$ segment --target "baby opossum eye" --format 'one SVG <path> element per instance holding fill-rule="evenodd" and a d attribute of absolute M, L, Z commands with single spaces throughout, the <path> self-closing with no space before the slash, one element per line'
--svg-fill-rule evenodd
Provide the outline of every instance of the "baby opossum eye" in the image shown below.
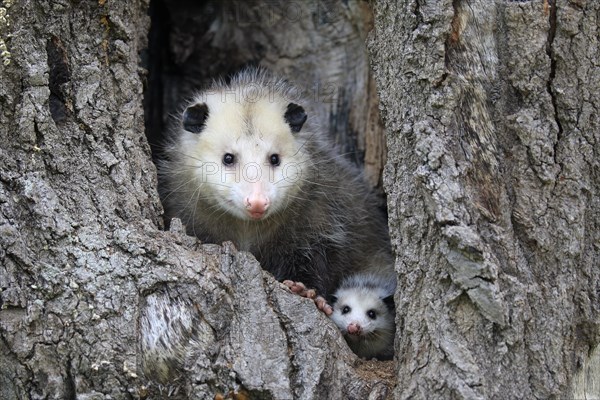
<path fill-rule="evenodd" d="M 223 157 L 223 164 L 226 165 L 231 165 L 234 163 L 235 159 L 234 155 L 230 153 L 226 153 Z"/>
<path fill-rule="evenodd" d="M 351 310 L 352 309 L 348 306 L 344 306 L 346 307 L 343 307 L 342 312 L 342 314 L 346 314 L 350 312 Z"/>
<path fill-rule="evenodd" d="M 279 166 L 280 164 L 280 158 L 278 154 L 272 154 L 269 160 L 271 165 L 275 166 Z"/>
<path fill-rule="evenodd" d="M 367 312 L 367 316 L 371 319 L 376 319 L 376 311 L 374 310 L 368 310 Z"/>

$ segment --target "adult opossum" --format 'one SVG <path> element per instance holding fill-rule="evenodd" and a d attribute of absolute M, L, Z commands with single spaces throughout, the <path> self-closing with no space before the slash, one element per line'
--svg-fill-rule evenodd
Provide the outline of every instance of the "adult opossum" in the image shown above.
<path fill-rule="evenodd" d="M 159 163 L 161 194 L 167 217 L 179 217 L 187 227 L 187 231 L 205 242 L 216 243 L 231 240 L 239 249 L 249 251 L 279 280 L 301 282 L 324 296 L 333 293 L 343 278 L 354 273 L 393 264 L 385 219 L 376 199 L 362 179 L 361 174 L 338 153 L 310 118 L 310 103 L 299 96 L 300 91 L 286 81 L 274 77 L 265 70 L 249 69 L 234 76 L 229 84 L 220 82 L 195 96 L 178 116 L 165 151 L 166 159 Z"/>

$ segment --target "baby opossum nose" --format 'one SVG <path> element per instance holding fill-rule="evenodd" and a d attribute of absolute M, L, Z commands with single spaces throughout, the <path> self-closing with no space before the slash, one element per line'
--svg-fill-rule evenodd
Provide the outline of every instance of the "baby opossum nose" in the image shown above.
<path fill-rule="evenodd" d="M 263 216 L 270 204 L 270 201 L 268 197 L 262 193 L 254 193 L 245 198 L 246 208 L 251 217 L 255 219 L 259 219 L 263 217 Z"/>
<path fill-rule="evenodd" d="M 356 323 L 350 323 L 347 328 L 347 332 L 350 334 L 355 335 L 360 335 L 362 330 L 360 324 Z"/>

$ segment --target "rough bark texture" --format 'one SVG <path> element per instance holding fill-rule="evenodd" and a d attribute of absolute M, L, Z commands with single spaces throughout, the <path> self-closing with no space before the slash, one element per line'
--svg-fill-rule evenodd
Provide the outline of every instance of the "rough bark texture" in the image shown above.
<path fill-rule="evenodd" d="M 351 353 L 334 324 L 315 309 L 313 302 L 291 294 L 261 270 L 252 256 L 238 252 L 230 246 L 202 245 L 182 234 L 181 224 L 173 223 L 170 232 L 162 231 L 154 168 L 143 130 L 142 94 L 145 71 L 139 67 L 140 52 L 145 48 L 149 24 L 146 1 L 16 1 L 10 9 L 10 30 L 0 31 L 11 53 L 11 64 L 0 69 L 0 255 L 0 399 L 45 398 L 67 399 L 132 398 L 271 398 L 384 398 L 390 385 Z M 169 323 L 188 340 L 177 342 L 168 353 L 156 353 L 140 336 L 148 326 L 146 317 L 159 305 L 172 318 Z M 164 374 L 163 365 L 175 366 Z"/>
<path fill-rule="evenodd" d="M 598 265 L 600 248 L 599 157 L 600 126 L 599 3 L 594 1 L 449 1 L 375 1 L 375 28 L 368 45 L 388 134 L 389 156 L 384 179 L 387 192 L 393 245 L 397 251 L 399 336 L 396 346 L 398 365 L 396 398 L 498 398 L 599 398 L 600 272 Z"/>

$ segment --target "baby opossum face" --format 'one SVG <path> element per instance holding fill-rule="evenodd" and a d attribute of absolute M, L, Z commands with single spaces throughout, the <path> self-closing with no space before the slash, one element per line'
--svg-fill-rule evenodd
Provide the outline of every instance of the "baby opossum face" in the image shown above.
<path fill-rule="evenodd" d="M 341 331 L 348 341 L 355 341 L 371 339 L 376 341 L 379 335 L 383 335 L 383 331 L 392 331 L 394 327 L 394 318 L 392 306 L 393 300 L 392 296 L 383 297 L 371 289 L 359 288 L 339 289 L 335 294 L 333 300 L 333 306 L 334 310 L 331 318 Z"/>
<path fill-rule="evenodd" d="M 263 220 L 286 207 L 287 202 L 299 191 L 302 180 L 306 179 L 308 155 L 303 149 L 303 141 L 298 134 L 307 118 L 303 107 L 280 98 L 267 97 L 247 102 L 239 93 L 226 93 L 219 92 L 206 95 L 185 110 L 182 118 L 183 132 L 180 142 L 180 151 L 188 156 L 187 163 L 194 175 L 189 184 L 197 186 L 198 196 L 213 206 L 215 214 L 224 211 L 243 220 Z"/>

